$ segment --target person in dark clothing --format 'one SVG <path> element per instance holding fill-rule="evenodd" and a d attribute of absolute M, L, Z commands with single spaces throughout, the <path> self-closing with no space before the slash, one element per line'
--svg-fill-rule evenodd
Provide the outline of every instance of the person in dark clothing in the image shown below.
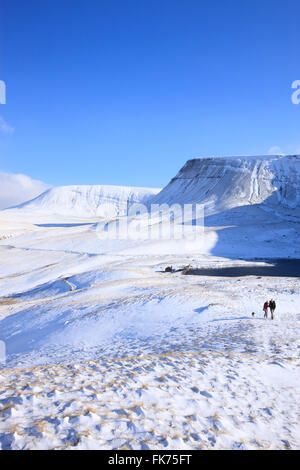
<path fill-rule="evenodd" d="M 266 301 L 263 306 L 264 316 L 264 318 L 267 318 L 268 314 L 269 303 L 270 302 Z"/>
<path fill-rule="evenodd" d="M 269 302 L 269 306 L 271 314 L 271 318 L 273 321 L 274 317 L 274 313 L 276 308 L 276 304 L 274 300 L 275 299 L 271 299 Z"/>

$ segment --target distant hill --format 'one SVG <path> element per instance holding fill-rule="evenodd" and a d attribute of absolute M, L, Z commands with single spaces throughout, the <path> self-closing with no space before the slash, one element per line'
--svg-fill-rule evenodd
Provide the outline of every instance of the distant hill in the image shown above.
<path fill-rule="evenodd" d="M 141 188 L 118 186 L 93 185 L 89 186 L 79 185 L 81 186 L 65 186 L 52 188 L 46 191 L 34 199 L 12 208 L 8 211 L 37 212 L 45 214 L 50 213 L 55 215 L 86 218 L 91 217 L 108 217 L 125 214 L 129 206 L 134 203 L 147 203 L 149 199 L 158 193 L 160 189 Z"/>

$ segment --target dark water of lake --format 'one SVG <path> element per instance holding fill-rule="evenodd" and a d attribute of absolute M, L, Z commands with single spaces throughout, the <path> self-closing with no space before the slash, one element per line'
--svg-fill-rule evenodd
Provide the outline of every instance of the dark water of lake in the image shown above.
<path fill-rule="evenodd" d="M 191 269 L 186 275 L 212 276 L 225 277 L 259 276 L 284 277 L 300 277 L 300 259 L 269 259 L 267 260 L 260 260 L 269 264 L 261 266 L 257 265 L 216 268 L 199 268 Z"/>

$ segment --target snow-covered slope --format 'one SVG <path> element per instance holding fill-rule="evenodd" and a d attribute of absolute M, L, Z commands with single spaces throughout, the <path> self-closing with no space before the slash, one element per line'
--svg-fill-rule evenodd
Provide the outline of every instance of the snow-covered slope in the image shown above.
<path fill-rule="evenodd" d="M 258 156 L 256 157 L 214 157 L 189 160 L 171 181 L 152 201 L 156 203 L 205 203 L 207 210 L 213 212 L 218 212 L 240 206 L 263 203 L 270 206 L 280 206 L 295 209 L 300 207 L 300 156 Z"/>
<path fill-rule="evenodd" d="M 300 223 L 281 217 L 281 212 L 294 214 L 299 208 L 299 157 L 238 157 L 191 160 L 159 195 L 157 190 L 96 186 L 56 188 L 21 206 L 0 213 L 0 449 L 188 449 L 297 449 L 300 445 L 299 411 L 295 399 L 299 394 L 299 311 L 300 293 L 298 273 Z M 133 202 L 206 203 L 214 213 L 204 217 L 205 229 L 197 237 L 163 238 L 168 219 L 148 218 L 146 214 L 118 218 Z M 120 237 L 106 237 L 105 228 L 110 224 L 122 226 L 124 221 L 142 234 L 142 239 L 128 238 L 125 228 Z M 262 304 L 273 297 L 277 304 L 274 320 L 263 319 Z M 277 258 L 289 258 L 295 269 L 291 278 Z M 149 238 L 148 227 L 158 227 L 159 238 Z M 273 265 L 277 273 L 282 266 L 281 276 L 267 276 Z M 194 268 L 188 276 L 182 275 L 182 268 L 189 265 Z M 164 272 L 166 266 L 174 266 L 173 274 Z M 192 230 L 195 224 L 186 224 Z"/>
<path fill-rule="evenodd" d="M 142 188 L 115 186 L 96 185 L 86 186 L 82 185 L 80 186 L 67 186 L 51 188 L 36 198 L 18 206 L 11 210 L 25 212 L 39 212 L 76 217 L 113 217 L 121 214 L 125 214 L 129 206 L 134 203 L 145 203 L 152 197 L 160 191 L 160 189 L 150 188 Z"/>

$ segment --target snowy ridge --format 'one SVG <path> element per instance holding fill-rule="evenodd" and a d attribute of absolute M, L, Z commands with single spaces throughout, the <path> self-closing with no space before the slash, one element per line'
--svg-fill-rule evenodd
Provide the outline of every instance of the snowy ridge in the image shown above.
<path fill-rule="evenodd" d="M 184 166 L 165 188 L 152 200 L 156 203 L 204 203 L 213 213 L 239 206 L 265 203 L 271 206 L 278 205 L 291 208 L 300 208 L 300 190 L 299 186 L 300 168 L 300 156 L 256 156 L 254 157 L 216 157 L 188 160 Z"/>
<path fill-rule="evenodd" d="M 61 215 L 66 215 L 78 217 L 103 217 L 114 216 L 126 213 L 127 208 L 134 203 L 146 203 L 148 199 L 158 193 L 161 189 L 151 188 L 140 188 L 120 186 L 90 185 L 82 186 L 66 186 L 51 188 L 36 198 L 20 205 L 13 209 L 29 211 L 35 211 L 51 213 Z"/>
<path fill-rule="evenodd" d="M 134 203 L 151 204 L 175 204 L 200 203 L 205 204 L 208 213 L 216 213 L 237 207 L 257 204 L 261 204 L 273 210 L 293 209 L 293 216 L 300 216 L 300 156 L 281 156 L 226 157 L 213 157 L 188 160 L 178 173 L 163 190 L 156 188 L 139 188 L 131 187 L 98 185 L 84 186 L 65 186 L 52 188 L 32 200 L 5 211 L 7 215 L 11 214 L 18 217 L 28 214 L 37 214 L 86 218 L 97 217 L 111 218 L 126 214 L 129 207 Z"/>

